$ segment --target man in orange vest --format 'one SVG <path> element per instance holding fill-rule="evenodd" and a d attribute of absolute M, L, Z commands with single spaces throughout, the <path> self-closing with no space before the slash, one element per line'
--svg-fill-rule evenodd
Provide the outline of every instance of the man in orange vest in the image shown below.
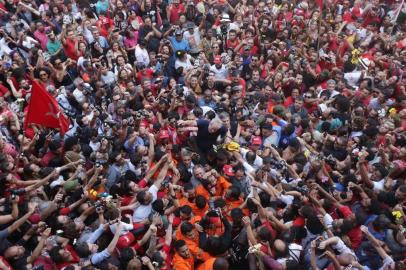
<path fill-rule="evenodd" d="M 194 270 L 194 258 L 189 249 L 188 246 L 184 240 L 177 240 L 174 244 L 176 252 L 173 258 L 173 269 L 176 270 Z"/>

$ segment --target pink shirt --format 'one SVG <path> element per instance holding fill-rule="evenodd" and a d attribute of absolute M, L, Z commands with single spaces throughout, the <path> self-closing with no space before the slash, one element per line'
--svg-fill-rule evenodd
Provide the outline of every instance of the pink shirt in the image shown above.
<path fill-rule="evenodd" d="M 126 37 L 124 40 L 124 44 L 126 48 L 131 48 L 136 46 L 138 41 L 138 31 L 134 31 L 134 37 L 132 38 L 131 39 Z"/>
<path fill-rule="evenodd" d="M 34 33 L 35 38 L 39 41 L 43 50 L 46 50 L 46 46 L 48 41 L 48 36 L 47 38 L 46 31 L 50 28 L 49 27 L 45 27 L 44 33 L 37 30 Z"/>

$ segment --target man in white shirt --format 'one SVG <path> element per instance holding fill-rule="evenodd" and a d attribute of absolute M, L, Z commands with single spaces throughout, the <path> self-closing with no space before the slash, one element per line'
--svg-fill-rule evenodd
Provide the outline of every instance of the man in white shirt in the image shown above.
<path fill-rule="evenodd" d="M 162 165 L 162 167 L 157 178 L 152 186 L 146 191 L 142 191 L 137 193 L 136 198 L 139 205 L 135 207 L 133 214 L 133 221 L 138 222 L 145 221 L 151 213 L 152 209 L 152 204 L 157 198 L 157 194 L 166 175 L 168 170 L 169 165 L 168 160 L 168 156 L 165 154 L 155 166 L 158 168 Z"/>
<path fill-rule="evenodd" d="M 76 78 L 78 79 L 75 79 L 74 83 L 76 87 L 76 88 L 72 93 L 75 99 L 79 104 L 83 104 L 86 100 L 86 97 L 83 92 L 84 88 L 83 86 L 84 82 L 81 78 Z"/>
<path fill-rule="evenodd" d="M 137 63 L 143 63 L 147 68 L 150 62 L 150 61 L 148 52 L 146 48 L 146 43 L 144 40 L 140 40 L 135 49 L 135 55 Z"/>
<path fill-rule="evenodd" d="M 226 79 L 228 76 L 228 68 L 224 65 L 222 64 L 222 60 L 220 55 L 216 55 L 214 59 L 214 66 L 213 64 L 210 68 L 210 71 L 214 73 L 216 79 Z"/>
<path fill-rule="evenodd" d="M 183 35 L 184 40 L 188 41 L 191 53 L 196 53 L 199 51 L 199 47 L 201 40 L 200 34 L 199 32 L 199 28 L 195 26 L 196 25 L 192 22 L 188 22 L 186 26 L 187 26 L 187 31 L 184 32 Z"/>

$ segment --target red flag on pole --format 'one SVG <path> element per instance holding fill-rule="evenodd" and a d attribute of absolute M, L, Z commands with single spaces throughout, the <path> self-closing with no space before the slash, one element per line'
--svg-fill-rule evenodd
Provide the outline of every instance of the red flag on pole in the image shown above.
<path fill-rule="evenodd" d="M 316 3 L 319 7 L 321 12 L 323 9 L 323 0 L 316 0 Z"/>
<path fill-rule="evenodd" d="M 32 84 L 31 96 L 28 107 L 27 116 L 26 114 L 24 125 L 24 129 L 26 129 L 30 123 L 36 124 L 51 128 L 59 128 L 61 135 L 65 134 L 69 127 L 69 121 L 64 115 L 61 111 L 58 102 L 48 93 L 44 87 L 34 80 L 33 79 Z"/>

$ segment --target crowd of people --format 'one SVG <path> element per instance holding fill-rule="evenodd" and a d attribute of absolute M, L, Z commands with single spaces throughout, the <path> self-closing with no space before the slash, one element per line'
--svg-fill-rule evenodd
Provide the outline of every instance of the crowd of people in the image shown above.
<path fill-rule="evenodd" d="M 0 0 L 0 270 L 76 270 L 80 269 L 165 270 L 323 270 L 396 270 L 406 269 L 406 75 L 405 3 L 399 0 L 34 0 Z M 50 111 L 56 118 L 66 116 L 69 120 L 68 131 L 25 122 L 33 90 L 33 82 L 38 83 L 59 105 L 62 114 Z"/>

